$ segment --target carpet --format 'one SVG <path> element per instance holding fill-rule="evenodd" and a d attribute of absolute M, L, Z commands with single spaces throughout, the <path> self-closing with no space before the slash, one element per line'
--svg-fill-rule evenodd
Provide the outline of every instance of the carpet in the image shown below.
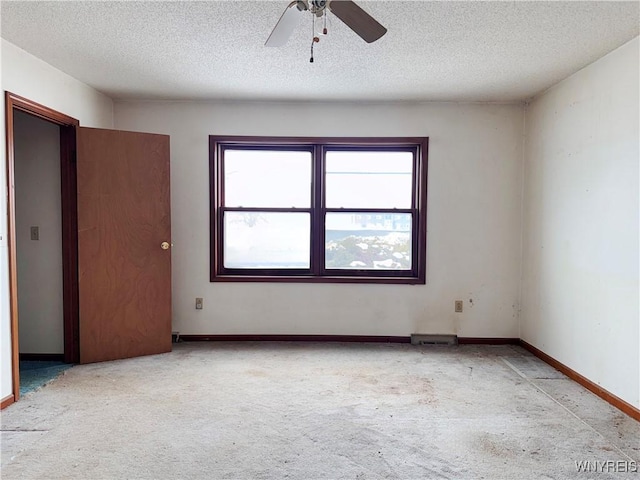
<path fill-rule="evenodd" d="M 19 367 L 20 371 L 20 395 L 22 396 L 39 388 L 45 385 L 54 379 L 64 371 L 72 367 L 73 365 L 58 361 L 26 361 L 22 360 Z"/>
<path fill-rule="evenodd" d="M 187 342 L 174 344 L 172 353 L 76 366 L 53 381 L 3 410 L 0 419 L 0 468 L 2 480 L 333 480 L 441 480 L 639 479 L 634 471 L 640 461 L 640 424 L 517 346 L 468 345 L 445 347 L 379 344 L 256 342 Z M 610 462 L 609 472 L 594 466 L 596 462 Z M 616 468 L 630 473 L 612 472 Z"/>

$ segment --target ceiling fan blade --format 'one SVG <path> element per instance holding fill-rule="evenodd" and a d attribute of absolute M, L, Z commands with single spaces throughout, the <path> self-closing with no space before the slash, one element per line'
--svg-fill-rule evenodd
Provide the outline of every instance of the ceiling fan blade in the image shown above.
<path fill-rule="evenodd" d="M 271 47 L 279 47 L 285 45 L 298 24 L 300 19 L 300 12 L 307 9 L 306 3 L 294 0 L 287 7 L 274 28 L 264 46 Z"/>
<path fill-rule="evenodd" d="M 349 0 L 332 0 L 329 4 L 330 11 L 349 27 L 364 40 L 368 43 L 372 43 L 382 37 L 388 30 L 378 22 L 354 2 Z"/>

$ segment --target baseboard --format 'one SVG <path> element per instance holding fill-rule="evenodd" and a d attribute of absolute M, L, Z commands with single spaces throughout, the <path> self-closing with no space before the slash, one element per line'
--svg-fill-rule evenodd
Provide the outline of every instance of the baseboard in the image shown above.
<path fill-rule="evenodd" d="M 613 406 L 634 419 L 640 422 L 640 410 L 627 402 L 608 391 L 598 385 L 552 357 L 530 344 L 523 340 L 519 340 L 519 344 L 524 348 L 568 377 L 581 385 Z"/>
<path fill-rule="evenodd" d="M 237 342 L 248 341 L 265 341 L 288 342 L 358 342 L 381 343 L 410 343 L 411 340 L 409 336 L 373 336 L 351 335 L 266 335 L 256 334 L 240 335 L 232 334 L 226 335 L 222 334 L 206 335 L 197 335 L 181 334 L 179 338 L 183 341 L 214 341 L 218 342 L 229 341 Z"/>
<path fill-rule="evenodd" d="M 14 395 L 10 394 L 2 399 L 0 402 L 0 410 L 5 408 L 14 403 L 15 399 Z"/>
<path fill-rule="evenodd" d="M 360 335 L 292 335 L 270 334 L 180 334 L 179 339 L 183 341 L 269 341 L 296 342 L 358 342 L 381 343 L 411 343 L 411 336 L 382 336 Z M 457 337 L 458 344 L 499 345 L 519 345 L 519 338 L 492 337 Z"/>
<path fill-rule="evenodd" d="M 465 345 L 518 345 L 521 340 L 517 338 L 501 337 L 458 337 L 458 344 Z"/>
<path fill-rule="evenodd" d="M 64 354 L 55 354 L 33 353 L 20 353 L 19 356 L 20 360 L 29 361 L 64 361 Z"/>

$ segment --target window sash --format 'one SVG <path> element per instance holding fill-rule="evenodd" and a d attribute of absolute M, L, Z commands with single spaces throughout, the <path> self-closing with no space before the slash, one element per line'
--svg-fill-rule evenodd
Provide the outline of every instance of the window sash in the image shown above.
<path fill-rule="evenodd" d="M 413 209 L 325 209 L 324 214 L 325 216 L 323 236 L 322 240 L 323 244 L 323 251 L 321 271 L 326 275 L 378 276 L 403 277 L 410 277 L 414 275 L 417 260 L 416 255 L 416 242 L 417 238 L 415 234 L 416 216 Z M 409 236 L 411 244 L 411 268 L 407 269 L 396 269 L 356 268 L 334 268 L 326 266 L 326 245 L 327 241 L 326 226 L 326 213 L 359 214 L 392 215 L 399 214 L 405 214 L 410 216 L 411 226 L 409 232 Z M 368 230 L 362 230 L 365 234 Z"/>
<path fill-rule="evenodd" d="M 256 236 L 252 235 L 243 239 L 255 250 L 244 257 L 240 263 L 253 261 L 264 266 L 247 267 L 243 266 L 227 266 L 234 257 L 231 253 L 234 248 L 228 248 L 227 252 L 228 256 L 222 255 L 223 269 L 244 272 L 252 272 L 258 270 L 272 271 L 276 272 L 284 271 L 304 273 L 311 270 L 311 258 L 310 254 L 312 245 L 311 228 L 311 211 L 307 209 L 297 209 L 293 211 L 268 211 L 252 209 L 225 209 L 221 213 L 223 244 L 223 249 L 228 246 L 226 235 L 239 234 L 239 239 L 241 243 L 243 226 L 234 228 L 227 222 L 228 214 L 247 213 L 257 214 L 251 229 L 256 228 L 260 235 L 255 243 Z M 284 237 L 277 229 L 270 228 L 265 231 L 260 229 L 260 224 L 265 221 L 275 223 L 286 229 Z M 305 248 L 304 242 L 287 243 L 287 236 L 296 234 L 310 237 Z M 291 265 L 295 259 L 300 263 L 306 262 L 309 266 L 299 266 Z M 309 225 L 309 228 L 299 228 L 301 223 Z M 305 256 L 299 254 L 305 250 L 309 253 Z M 270 251 L 271 257 L 265 254 Z"/>
<path fill-rule="evenodd" d="M 411 195 L 411 204 L 409 208 L 415 209 L 417 204 L 416 191 L 416 174 L 418 163 L 418 157 L 419 153 L 416 146 L 409 147 L 403 146 L 393 147 L 395 146 L 378 147 L 356 146 L 322 146 L 321 151 L 322 173 L 322 187 L 323 191 L 322 208 L 332 208 L 327 206 L 326 197 L 326 181 L 327 177 L 326 166 L 326 154 L 332 152 L 355 152 L 359 153 L 366 152 L 378 153 L 383 152 L 406 152 L 412 154 Z M 392 208 L 386 207 L 373 207 L 369 208 L 363 208 L 363 210 L 369 209 L 374 210 L 386 210 Z M 344 210 L 358 210 L 359 208 L 351 206 L 344 206 Z"/>
<path fill-rule="evenodd" d="M 311 164 L 309 181 L 312 186 L 314 175 L 313 171 L 314 167 L 314 148 L 307 146 L 292 146 L 288 145 L 284 146 L 259 146 L 251 145 L 243 146 L 221 145 L 219 164 L 220 178 L 220 206 L 226 206 L 227 197 L 226 192 L 227 189 L 225 183 L 227 163 L 225 159 L 225 154 L 227 150 L 236 151 L 240 150 L 244 151 L 275 152 L 295 152 L 306 153 L 310 155 Z M 296 207 L 299 208 L 312 208 L 314 200 L 314 195 L 311 187 L 309 194 L 308 207 Z M 272 208 L 267 205 L 244 205 L 238 208 Z M 275 209 L 280 207 L 271 207 Z"/>

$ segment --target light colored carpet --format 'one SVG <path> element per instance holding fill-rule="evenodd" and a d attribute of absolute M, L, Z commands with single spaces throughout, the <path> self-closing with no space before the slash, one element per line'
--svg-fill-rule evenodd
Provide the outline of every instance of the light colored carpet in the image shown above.
<path fill-rule="evenodd" d="M 135 359 L 74 367 L 40 390 L 29 394 L 2 412 L 2 479 L 406 479 L 535 479 L 638 478 L 637 473 L 579 473 L 576 461 L 614 461 L 626 465 L 640 461 L 640 425 L 520 348 L 508 346 L 417 347 L 389 344 L 186 343 L 175 345 L 173 353 Z"/>

